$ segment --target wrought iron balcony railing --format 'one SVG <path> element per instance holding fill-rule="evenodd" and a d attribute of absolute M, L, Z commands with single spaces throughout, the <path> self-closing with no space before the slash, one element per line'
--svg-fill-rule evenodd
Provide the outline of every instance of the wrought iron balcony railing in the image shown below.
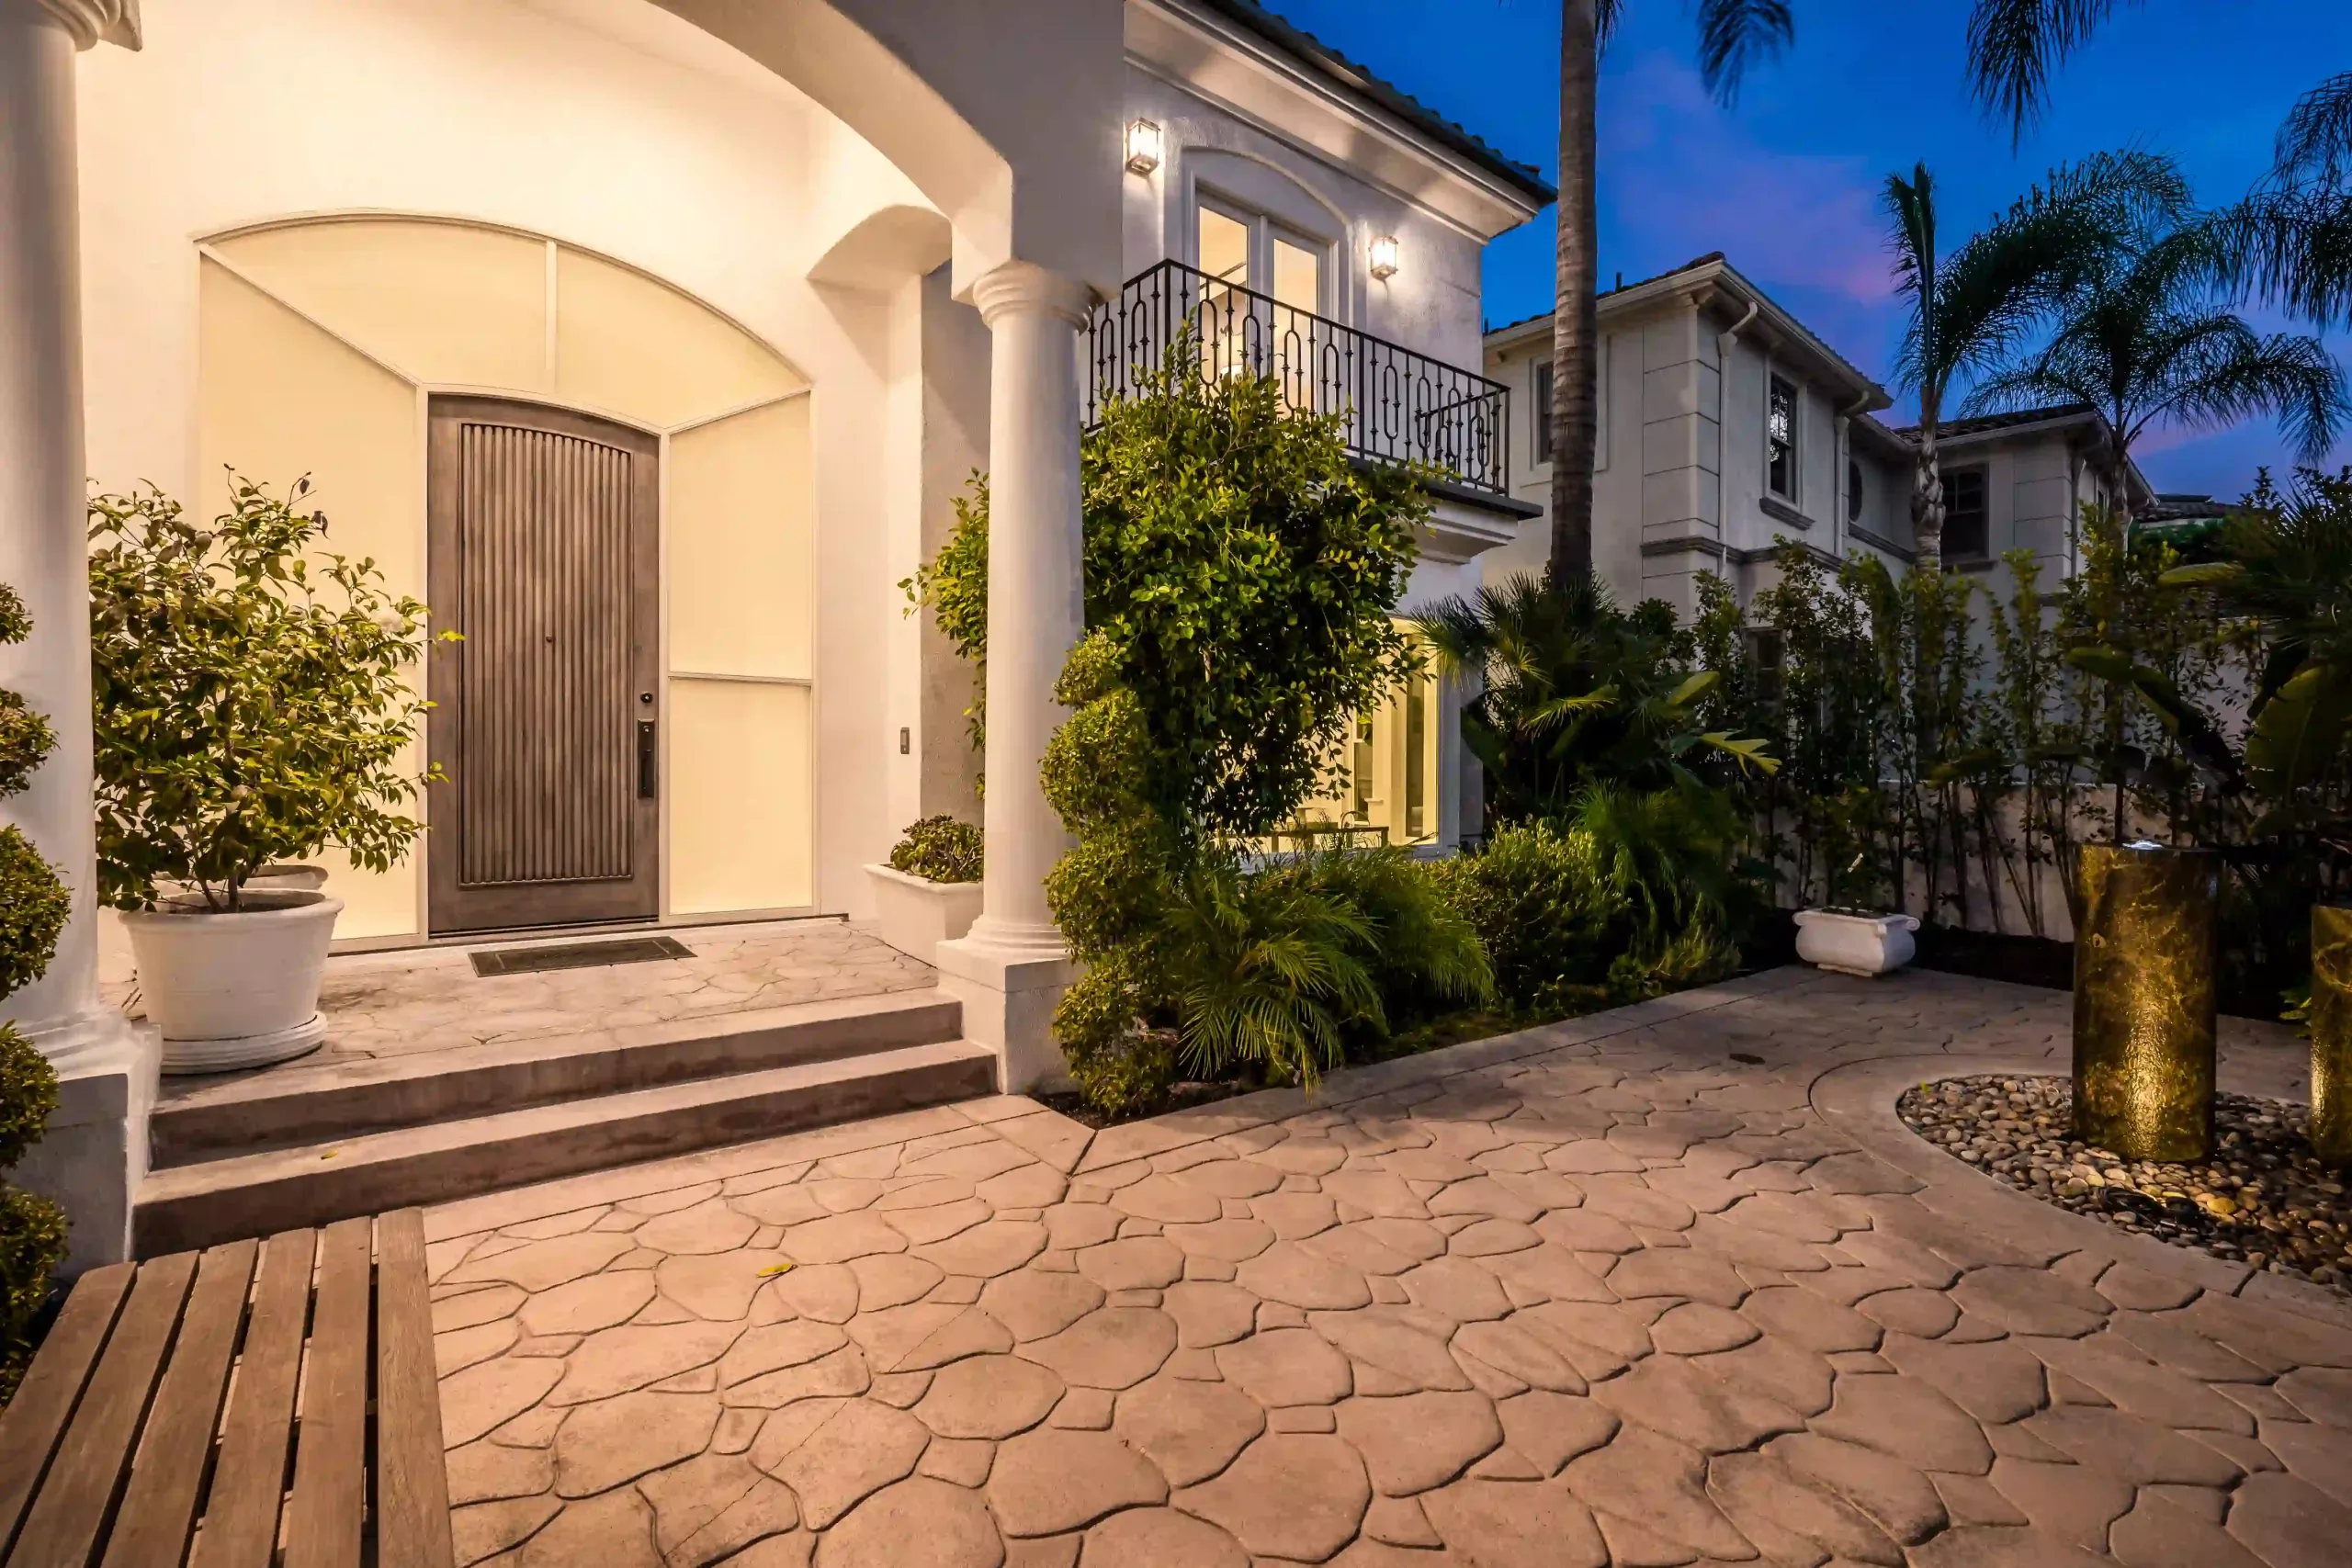
<path fill-rule="evenodd" d="M 1190 331 L 1204 376 L 1250 375 L 1274 378 L 1291 406 L 1341 417 L 1347 449 L 1373 460 L 1424 462 L 1466 490 L 1508 494 L 1508 388 L 1492 380 L 1170 260 L 1160 263 L 1127 281 L 1116 301 L 1098 304 L 1089 327 L 1086 423 L 1096 423 L 1108 402 L 1134 395 Z"/>

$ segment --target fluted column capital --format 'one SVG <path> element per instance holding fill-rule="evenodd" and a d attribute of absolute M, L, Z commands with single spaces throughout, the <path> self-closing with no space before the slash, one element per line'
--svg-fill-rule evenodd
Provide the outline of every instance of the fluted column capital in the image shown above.
<path fill-rule="evenodd" d="M 1091 315 L 1095 296 L 1086 284 L 1033 263 L 1016 260 L 1003 264 L 978 278 L 972 287 L 972 301 L 991 328 L 1002 315 L 1026 313 L 1046 313 L 1059 318 L 1074 328 L 1083 325 Z"/>
<path fill-rule="evenodd" d="M 141 28 L 138 0 L 28 0 L 32 8 L 58 21 L 72 37 L 77 49 L 85 50 L 103 40 L 136 50 L 141 46 Z M 27 0 L 13 0 L 23 5 Z"/>

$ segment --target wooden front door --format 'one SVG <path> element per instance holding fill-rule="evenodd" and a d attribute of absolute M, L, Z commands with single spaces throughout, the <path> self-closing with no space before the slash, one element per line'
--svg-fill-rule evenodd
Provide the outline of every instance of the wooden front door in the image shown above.
<path fill-rule="evenodd" d="M 435 643 L 430 658 L 428 751 L 447 778 L 432 787 L 428 847 L 429 924 L 433 933 L 650 918 L 658 913 L 657 570 L 658 442 L 650 434 L 582 414 L 507 400 L 449 396 L 432 399 L 428 446 L 430 589 L 433 628 L 462 638 Z"/>

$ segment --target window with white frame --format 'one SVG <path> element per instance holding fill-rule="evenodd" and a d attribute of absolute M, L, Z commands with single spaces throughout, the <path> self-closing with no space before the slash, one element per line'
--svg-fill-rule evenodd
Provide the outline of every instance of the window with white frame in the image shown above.
<path fill-rule="evenodd" d="M 1798 480 L 1797 423 L 1797 394 L 1795 387 L 1782 377 L 1768 376 L 1767 439 L 1767 489 L 1774 495 L 1794 503 Z"/>
<path fill-rule="evenodd" d="M 1200 305 L 1204 369 L 1213 375 L 1237 372 L 1276 376 L 1293 404 L 1317 407 L 1313 382 L 1317 342 L 1324 334 L 1317 319 L 1326 310 L 1328 245 L 1266 214 L 1205 190 L 1198 195 L 1194 213 L 1195 265 L 1208 278 Z"/>
<path fill-rule="evenodd" d="M 1553 451 L 1553 396 L 1555 363 L 1548 354 L 1532 361 L 1531 378 L 1532 462 L 1536 465 L 1549 465 Z M 1608 446 L 1608 394 L 1611 339 L 1603 335 L 1594 344 L 1596 373 L 1596 394 L 1594 405 L 1596 426 L 1595 469 L 1607 468 Z"/>

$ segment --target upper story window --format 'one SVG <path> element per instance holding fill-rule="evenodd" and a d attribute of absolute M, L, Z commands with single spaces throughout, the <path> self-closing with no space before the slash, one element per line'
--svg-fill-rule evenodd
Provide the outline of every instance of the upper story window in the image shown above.
<path fill-rule="evenodd" d="M 1857 523 L 1862 518 L 1865 503 L 1863 469 L 1858 461 L 1849 458 L 1847 467 L 1848 488 L 1846 510 L 1848 523 Z"/>
<path fill-rule="evenodd" d="M 1309 313 L 1323 310 L 1324 245 L 1311 238 L 1289 230 L 1271 217 L 1225 200 L 1203 198 L 1196 210 L 1197 267 L 1221 281 L 1272 298 L 1281 306 Z"/>
<path fill-rule="evenodd" d="M 1532 392 L 1530 406 L 1533 424 L 1532 447 L 1533 463 L 1540 465 L 1548 464 L 1552 459 L 1553 434 L 1553 391 L 1554 362 L 1547 357 L 1533 362 Z"/>
<path fill-rule="evenodd" d="M 1785 500 L 1794 502 L 1797 483 L 1796 390 L 1790 382 L 1776 375 L 1768 378 L 1767 444 L 1767 481 L 1770 491 Z"/>
<path fill-rule="evenodd" d="M 1946 471 L 1942 477 L 1945 510 L 1940 552 L 1946 559 L 1983 559 L 1989 553 L 1989 518 L 1987 474 L 1982 467 Z"/>

